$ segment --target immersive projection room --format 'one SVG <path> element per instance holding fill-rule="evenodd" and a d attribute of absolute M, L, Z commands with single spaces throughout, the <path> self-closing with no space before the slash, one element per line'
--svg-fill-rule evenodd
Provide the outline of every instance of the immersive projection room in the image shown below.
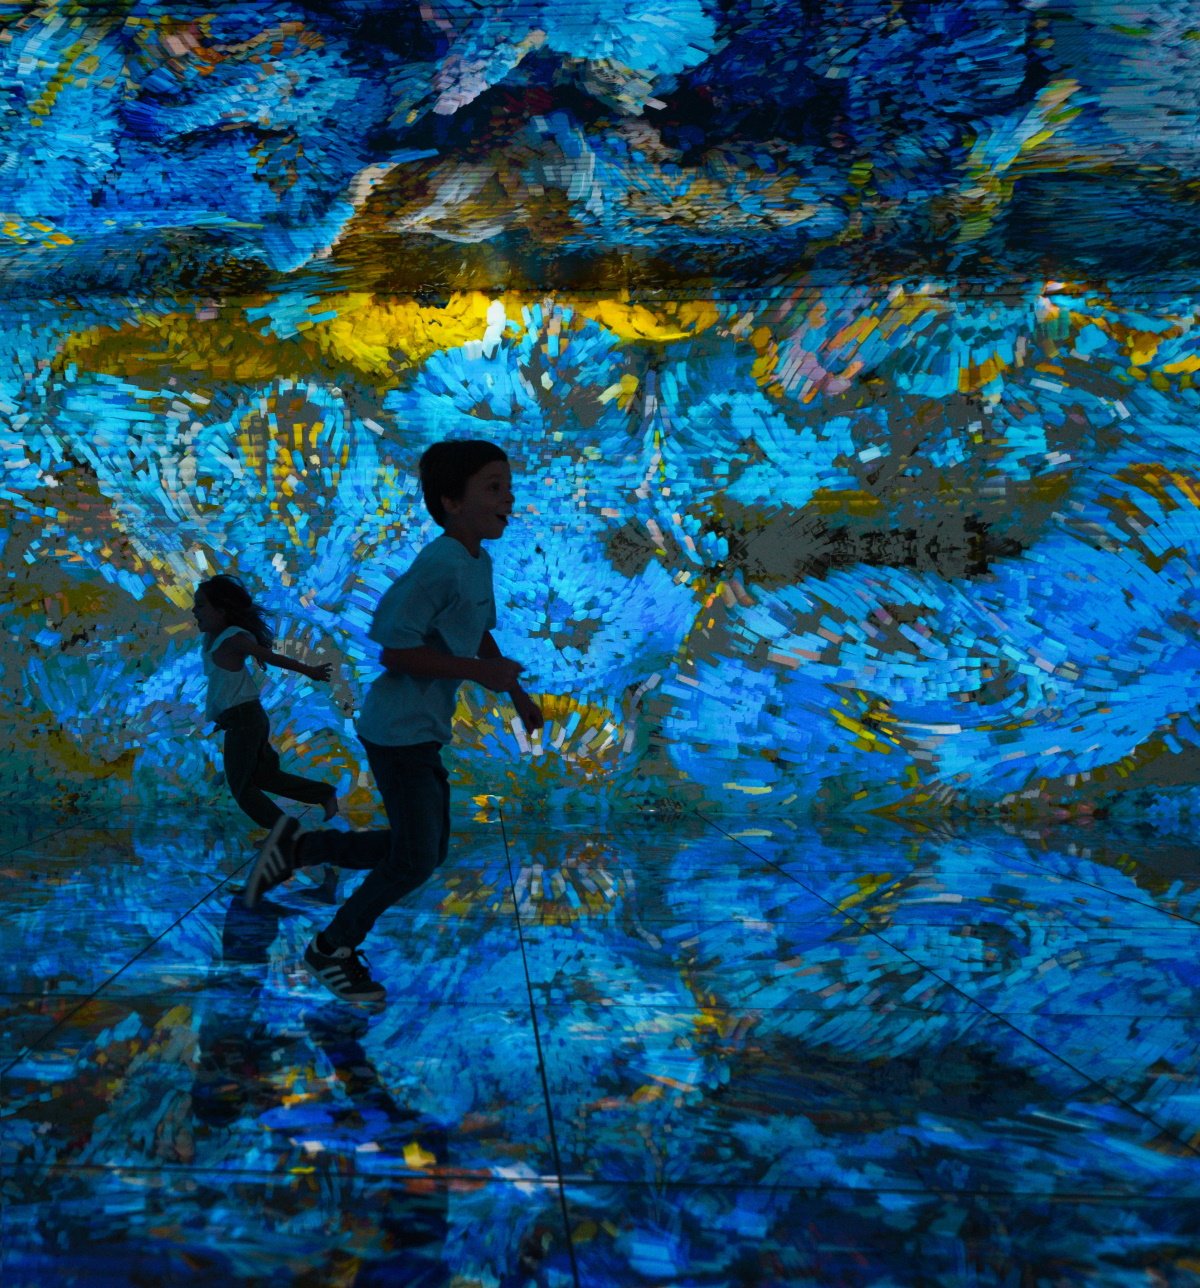
<path fill-rule="evenodd" d="M 0 4 L 0 549 L 0 784 L 0 1279 L 7 1288 L 253 1285 L 280 1288 L 848 1285 L 1126 1288 L 1200 1283 L 1200 250 L 1200 9 L 1186 0 L 73 0 Z"/>

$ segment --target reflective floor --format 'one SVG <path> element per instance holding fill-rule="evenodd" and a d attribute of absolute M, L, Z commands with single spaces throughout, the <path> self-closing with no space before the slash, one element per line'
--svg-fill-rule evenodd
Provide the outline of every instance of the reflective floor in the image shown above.
<path fill-rule="evenodd" d="M 418 895 L 385 916 L 367 949 L 393 998 L 369 1012 L 332 1001 L 296 965 L 307 939 L 331 911 L 303 877 L 248 913 L 236 898 L 254 840 L 241 819 L 164 813 L 75 815 L 11 809 L 0 847 L 1 1283 L 24 1285 L 878 1285 L 1191 1284 L 1200 1279 L 1200 854 L 1184 841 L 1100 826 L 1028 835 L 996 828 L 941 833 L 880 822 L 820 826 L 701 817 L 568 821 L 461 814 L 449 862 Z"/>

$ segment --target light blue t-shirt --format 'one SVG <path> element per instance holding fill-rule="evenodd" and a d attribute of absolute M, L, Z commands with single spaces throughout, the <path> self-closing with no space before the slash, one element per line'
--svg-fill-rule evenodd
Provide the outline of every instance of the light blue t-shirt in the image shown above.
<path fill-rule="evenodd" d="M 477 657 L 484 633 L 496 627 L 491 559 L 484 550 L 474 558 L 458 540 L 443 534 L 422 549 L 407 571 L 382 595 L 373 618 L 368 637 L 384 648 L 403 649 L 427 646 L 446 654 L 467 658 Z M 359 735 L 370 742 L 387 746 L 401 746 L 431 741 L 448 744 L 460 680 L 421 678 L 384 671 L 368 689 L 358 726 Z"/>

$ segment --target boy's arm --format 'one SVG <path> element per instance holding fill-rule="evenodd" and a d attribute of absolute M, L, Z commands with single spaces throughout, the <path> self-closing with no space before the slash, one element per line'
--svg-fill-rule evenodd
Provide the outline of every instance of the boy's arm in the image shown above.
<path fill-rule="evenodd" d="M 313 680 L 328 681 L 332 674 L 332 663 L 309 665 L 271 650 L 260 644 L 245 632 L 241 632 L 223 643 L 213 654 L 213 662 L 224 669 L 239 670 L 248 655 L 267 665 L 302 674 Z"/>
<path fill-rule="evenodd" d="M 486 662 L 496 659 L 503 659 L 503 655 L 490 631 L 485 631 L 483 635 L 477 656 L 480 660 Z M 507 687 L 503 691 L 513 695 L 519 692 L 525 692 L 515 676 L 512 685 Z M 518 674 L 523 668 L 518 665 Z"/>
<path fill-rule="evenodd" d="M 542 727 L 544 723 L 543 713 L 540 708 L 522 687 L 519 682 L 515 682 L 507 691 L 513 702 L 519 717 L 529 732 Z M 484 632 L 479 651 L 479 658 L 484 660 L 503 657 L 490 631 Z"/>
<path fill-rule="evenodd" d="M 383 648 L 379 659 L 388 672 L 424 679 L 447 679 L 472 681 L 498 692 L 509 692 L 518 685 L 517 680 L 522 668 L 519 663 L 501 656 L 497 649 L 494 655 L 486 657 L 467 658 L 441 652 L 427 645 L 405 649 Z"/>

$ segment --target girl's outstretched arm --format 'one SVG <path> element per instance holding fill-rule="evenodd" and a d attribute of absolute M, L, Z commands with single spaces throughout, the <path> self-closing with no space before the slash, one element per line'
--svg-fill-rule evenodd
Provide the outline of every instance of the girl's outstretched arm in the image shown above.
<path fill-rule="evenodd" d="M 256 641 L 246 632 L 239 632 L 221 645 L 213 655 L 213 662 L 224 669 L 233 670 L 240 669 L 246 657 L 251 657 L 264 664 L 295 672 L 317 681 L 327 682 L 331 679 L 333 668 L 331 663 L 309 665 L 267 648 Z"/>

